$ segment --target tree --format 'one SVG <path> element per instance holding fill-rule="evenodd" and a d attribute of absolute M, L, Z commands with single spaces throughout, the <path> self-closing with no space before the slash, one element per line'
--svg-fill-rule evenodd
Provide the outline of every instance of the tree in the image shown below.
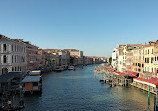
<path fill-rule="evenodd" d="M 112 59 L 112 57 L 110 57 L 108 63 L 108 65 L 111 65 Z"/>

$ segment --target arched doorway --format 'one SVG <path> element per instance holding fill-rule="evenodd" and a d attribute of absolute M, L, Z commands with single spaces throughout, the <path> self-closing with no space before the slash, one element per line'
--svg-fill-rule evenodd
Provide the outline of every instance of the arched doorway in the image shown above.
<path fill-rule="evenodd" d="M 4 74 L 8 73 L 8 69 L 6 68 L 2 68 L 2 74 Z"/>

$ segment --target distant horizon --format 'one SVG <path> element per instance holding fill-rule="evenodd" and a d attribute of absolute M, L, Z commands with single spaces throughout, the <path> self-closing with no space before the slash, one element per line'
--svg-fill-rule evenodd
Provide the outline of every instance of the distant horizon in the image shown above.
<path fill-rule="evenodd" d="M 65 48 L 61 49 L 57 48 L 41 48 L 37 45 L 36 44 L 32 44 L 31 41 L 26 40 L 19 38 L 13 38 L 15 39 L 19 39 L 24 41 L 25 42 L 29 42 L 29 43 L 38 47 L 38 49 L 44 49 L 42 50 L 49 49 L 57 49 L 61 50 L 68 49 L 75 49 L 73 48 Z M 85 55 L 84 52 L 84 50 L 76 49 L 74 50 L 78 50 L 83 51 L 84 56 L 99 57 L 103 57 L 101 56 L 89 55 Z M 8 36 L 6 36 L 2 34 L 0 34 L 1 35 L 5 36 L 6 37 Z M 10 37 L 9 37 L 7 38 L 14 39 Z M 106 56 L 106 58 L 107 58 L 107 57 Z"/>
<path fill-rule="evenodd" d="M 88 56 L 92 56 L 92 55 L 100 57 L 110 57 L 113 49 L 119 45 L 126 44 L 133 44 L 148 43 L 148 41 L 156 41 L 158 38 L 158 13 L 157 0 L 150 1 L 146 0 L 142 0 L 136 1 L 137 0 L 127 1 L 121 0 L 117 1 L 99 0 L 100 1 L 94 0 L 65 0 L 46 0 L 48 1 L 40 0 L 26 0 L 28 1 L 20 0 L 15 0 L 13 1 L 7 0 L 1 2 L 0 13 L 1 13 L 0 22 L 0 33 L 10 38 L 16 39 L 16 38 L 31 42 L 31 43 L 36 45 L 40 48 L 47 49 L 47 48 L 60 49 L 78 49 L 84 51 L 84 54 Z"/>
<path fill-rule="evenodd" d="M 120 45 L 134 44 L 144 44 L 142 45 L 148 44 L 149 41 L 151 41 L 150 39 L 148 42 L 140 43 L 131 43 L 121 44 L 117 44 L 111 51 L 111 55 L 107 56 L 103 56 L 91 55 L 87 55 L 85 54 L 86 52 L 85 51 L 81 49 L 71 48 L 43 48 L 34 43 L 31 42 L 32 41 L 21 39 L 23 38 L 12 38 L 7 36 L 3 34 L 0 34 L 1 35 L 3 35 L 9 38 L 14 39 L 20 39 L 26 42 L 29 42 L 33 45 L 37 46 L 39 49 L 58 49 L 62 50 L 65 49 L 74 49 L 79 50 L 84 52 L 84 57 L 85 56 L 93 56 L 100 57 L 104 57 L 108 58 L 112 56 L 112 52 L 114 48 L 116 48 Z M 158 39 L 154 41 L 153 39 L 153 43 L 154 42 L 158 40 Z"/>

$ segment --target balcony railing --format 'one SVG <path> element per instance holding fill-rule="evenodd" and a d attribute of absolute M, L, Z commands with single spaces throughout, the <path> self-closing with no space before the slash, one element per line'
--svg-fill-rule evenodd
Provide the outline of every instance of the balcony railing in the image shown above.
<path fill-rule="evenodd" d="M 0 65 L 12 65 L 12 63 L 1 63 Z"/>
<path fill-rule="evenodd" d="M 7 51 L 3 51 L 0 53 L 11 53 L 11 51 L 5 50 Z"/>

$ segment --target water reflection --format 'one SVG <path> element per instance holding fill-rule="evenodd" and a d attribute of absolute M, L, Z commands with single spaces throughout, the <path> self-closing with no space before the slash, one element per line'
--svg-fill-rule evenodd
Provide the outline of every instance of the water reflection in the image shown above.
<path fill-rule="evenodd" d="M 22 110 L 25 111 L 77 111 L 85 111 L 89 110 L 94 111 L 136 111 L 134 110 L 141 111 L 146 111 L 148 110 L 148 103 L 147 92 L 141 90 L 136 88 L 130 87 L 132 88 L 118 87 L 109 87 L 109 85 L 100 83 L 99 80 L 101 75 L 94 74 L 93 70 L 95 66 L 96 65 L 91 65 L 93 66 L 87 66 L 80 70 L 72 71 L 55 72 L 49 73 L 43 76 L 43 92 L 41 96 L 38 95 L 30 96 L 25 97 L 26 108 Z M 154 107 L 154 97 L 151 93 L 151 104 L 149 108 L 152 111 Z"/>

